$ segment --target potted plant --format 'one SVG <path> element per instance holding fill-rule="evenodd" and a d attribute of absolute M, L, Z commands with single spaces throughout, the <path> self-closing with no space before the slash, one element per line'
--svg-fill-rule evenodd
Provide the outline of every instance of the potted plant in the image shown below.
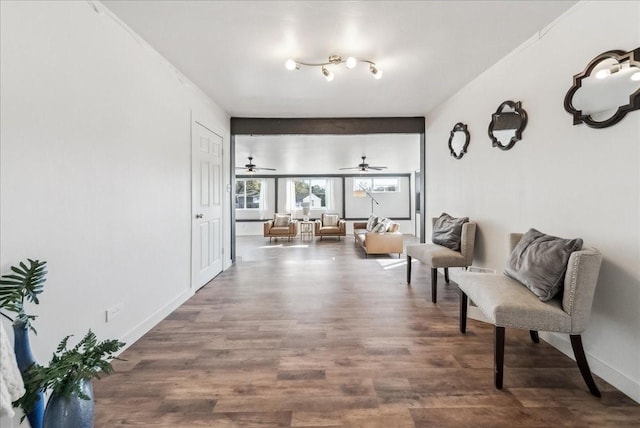
<path fill-rule="evenodd" d="M 28 410 L 37 401 L 36 392 L 51 390 L 51 395 L 46 405 L 43 427 L 50 428 L 72 427 L 77 428 L 91 428 L 93 424 L 94 403 L 91 380 L 95 378 L 99 379 L 101 373 L 109 374 L 113 369 L 110 361 L 118 358 L 114 355 L 125 344 L 117 340 L 105 340 L 99 343 L 94 332 L 90 331 L 70 350 L 67 346 L 70 335 L 61 341 L 53 355 L 48 367 L 34 364 L 25 372 L 25 394 L 13 404 Z"/>
<path fill-rule="evenodd" d="M 18 266 L 11 266 L 12 274 L 0 276 L 0 314 L 12 322 L 14 334 L 14 350 L 18 367 L 23 375 L 27 368 L 35 362 L 31 349 L 29 339 L 29 330 L 37 333 L 31 323 L 37 316 L 27 314 L 24 306 L 26 301 L 39 304 L 38 295 L 42 292 L 46 273 L 46 261 L 27 259 L 27 263 L 21 261 Z M 25 412 L 32 428 L 41 428 L 44 414 L 44 400 L 42 392 L 35 392 L 33 405 L 30 412 Z M 5 312 L 15 313 L 14 317 L 9 316 Z"/>

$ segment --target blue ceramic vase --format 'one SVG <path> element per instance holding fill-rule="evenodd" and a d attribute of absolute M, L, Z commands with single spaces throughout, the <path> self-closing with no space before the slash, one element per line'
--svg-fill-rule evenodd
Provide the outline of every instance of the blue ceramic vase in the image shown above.
<path fill-rule="evenodd" d="M 24 373 L 29 366 L 35 362 L 30 346 L 29 333 L 28 327 L 22 323 L 13 323 L 14 339 L 14 350 L 18 367 L 21 373 Z M 32 428 L 43 428 L 44 404 L 44 396 L 42 392 L 38 393 L 39 399 L 35 404 L 32 410 L 27 414 L 27 418 Z"/>
<path fill-rule="evenodd" d="M 76 393 L 66 398 L 55 393 L 50 396 L 45 411 L 43 428 L 93 428 L 94 404 L 94 400 L 91 380 L 87 379 L 81 381 L 81 389 L 82 393 L 89 397 L 89 400 L 82 399 Z"/>

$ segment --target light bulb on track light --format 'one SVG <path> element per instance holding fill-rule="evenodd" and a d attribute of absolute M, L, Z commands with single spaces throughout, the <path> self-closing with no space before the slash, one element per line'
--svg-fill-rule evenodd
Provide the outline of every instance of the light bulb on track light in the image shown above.
<path fill-rule="evenodd" d="M 334 74 L 326 68 L 324 67 L 322 67 L 322 73 L 327 81 L 331 82 L 334 78 Z"/>

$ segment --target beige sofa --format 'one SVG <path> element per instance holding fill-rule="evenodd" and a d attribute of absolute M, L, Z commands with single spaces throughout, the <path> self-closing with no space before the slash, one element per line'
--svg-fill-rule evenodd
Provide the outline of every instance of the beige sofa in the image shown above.
<path fill-rule="evenodd" d="M 403 235 L 398 231 L 399 223 L 391 222 L 391 230 L 396 230 L 392 232 L 388 231 L 381 232 L 367 231 L 367 222 L 354 222 L 354 235 L 356 245 L 360 245 L 365 252 L 366 256 L 370 254 L 388 254 L 397 253 L 399 258 L 403 251 Z"/>

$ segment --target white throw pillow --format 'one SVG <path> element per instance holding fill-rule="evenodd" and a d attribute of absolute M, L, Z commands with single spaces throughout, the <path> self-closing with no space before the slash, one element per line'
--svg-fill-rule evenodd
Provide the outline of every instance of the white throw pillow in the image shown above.
<path fill-rule="evenodd" d="M 384 222 L 380 222 L 375 225 L 372 231 L 378 233 L 382 233 L 386 232 L 387 228 L 386 224 Z"/>
<path fill-rule="evenodd" d="M 289 226 L 291 221 L 291 217 L 288 215 L 282 215 L 276 214 L 275 216 L 274 223 L 274 227 L 287 227 Z"/>
<path fill-rule="evenodd" d="M 372 214 L 371 214 L 367 222 L 366 230 L 369 231 L 373 231 L 373 229 L 376 225 L 378 222 L 378 217 Z"/>
<path fill-rule="evenodd" d="M 339 216 L 336 214 L 327 214 L 323 215 L 323 226 L 325 226 L 334 227 L 338 225 Z"/>

